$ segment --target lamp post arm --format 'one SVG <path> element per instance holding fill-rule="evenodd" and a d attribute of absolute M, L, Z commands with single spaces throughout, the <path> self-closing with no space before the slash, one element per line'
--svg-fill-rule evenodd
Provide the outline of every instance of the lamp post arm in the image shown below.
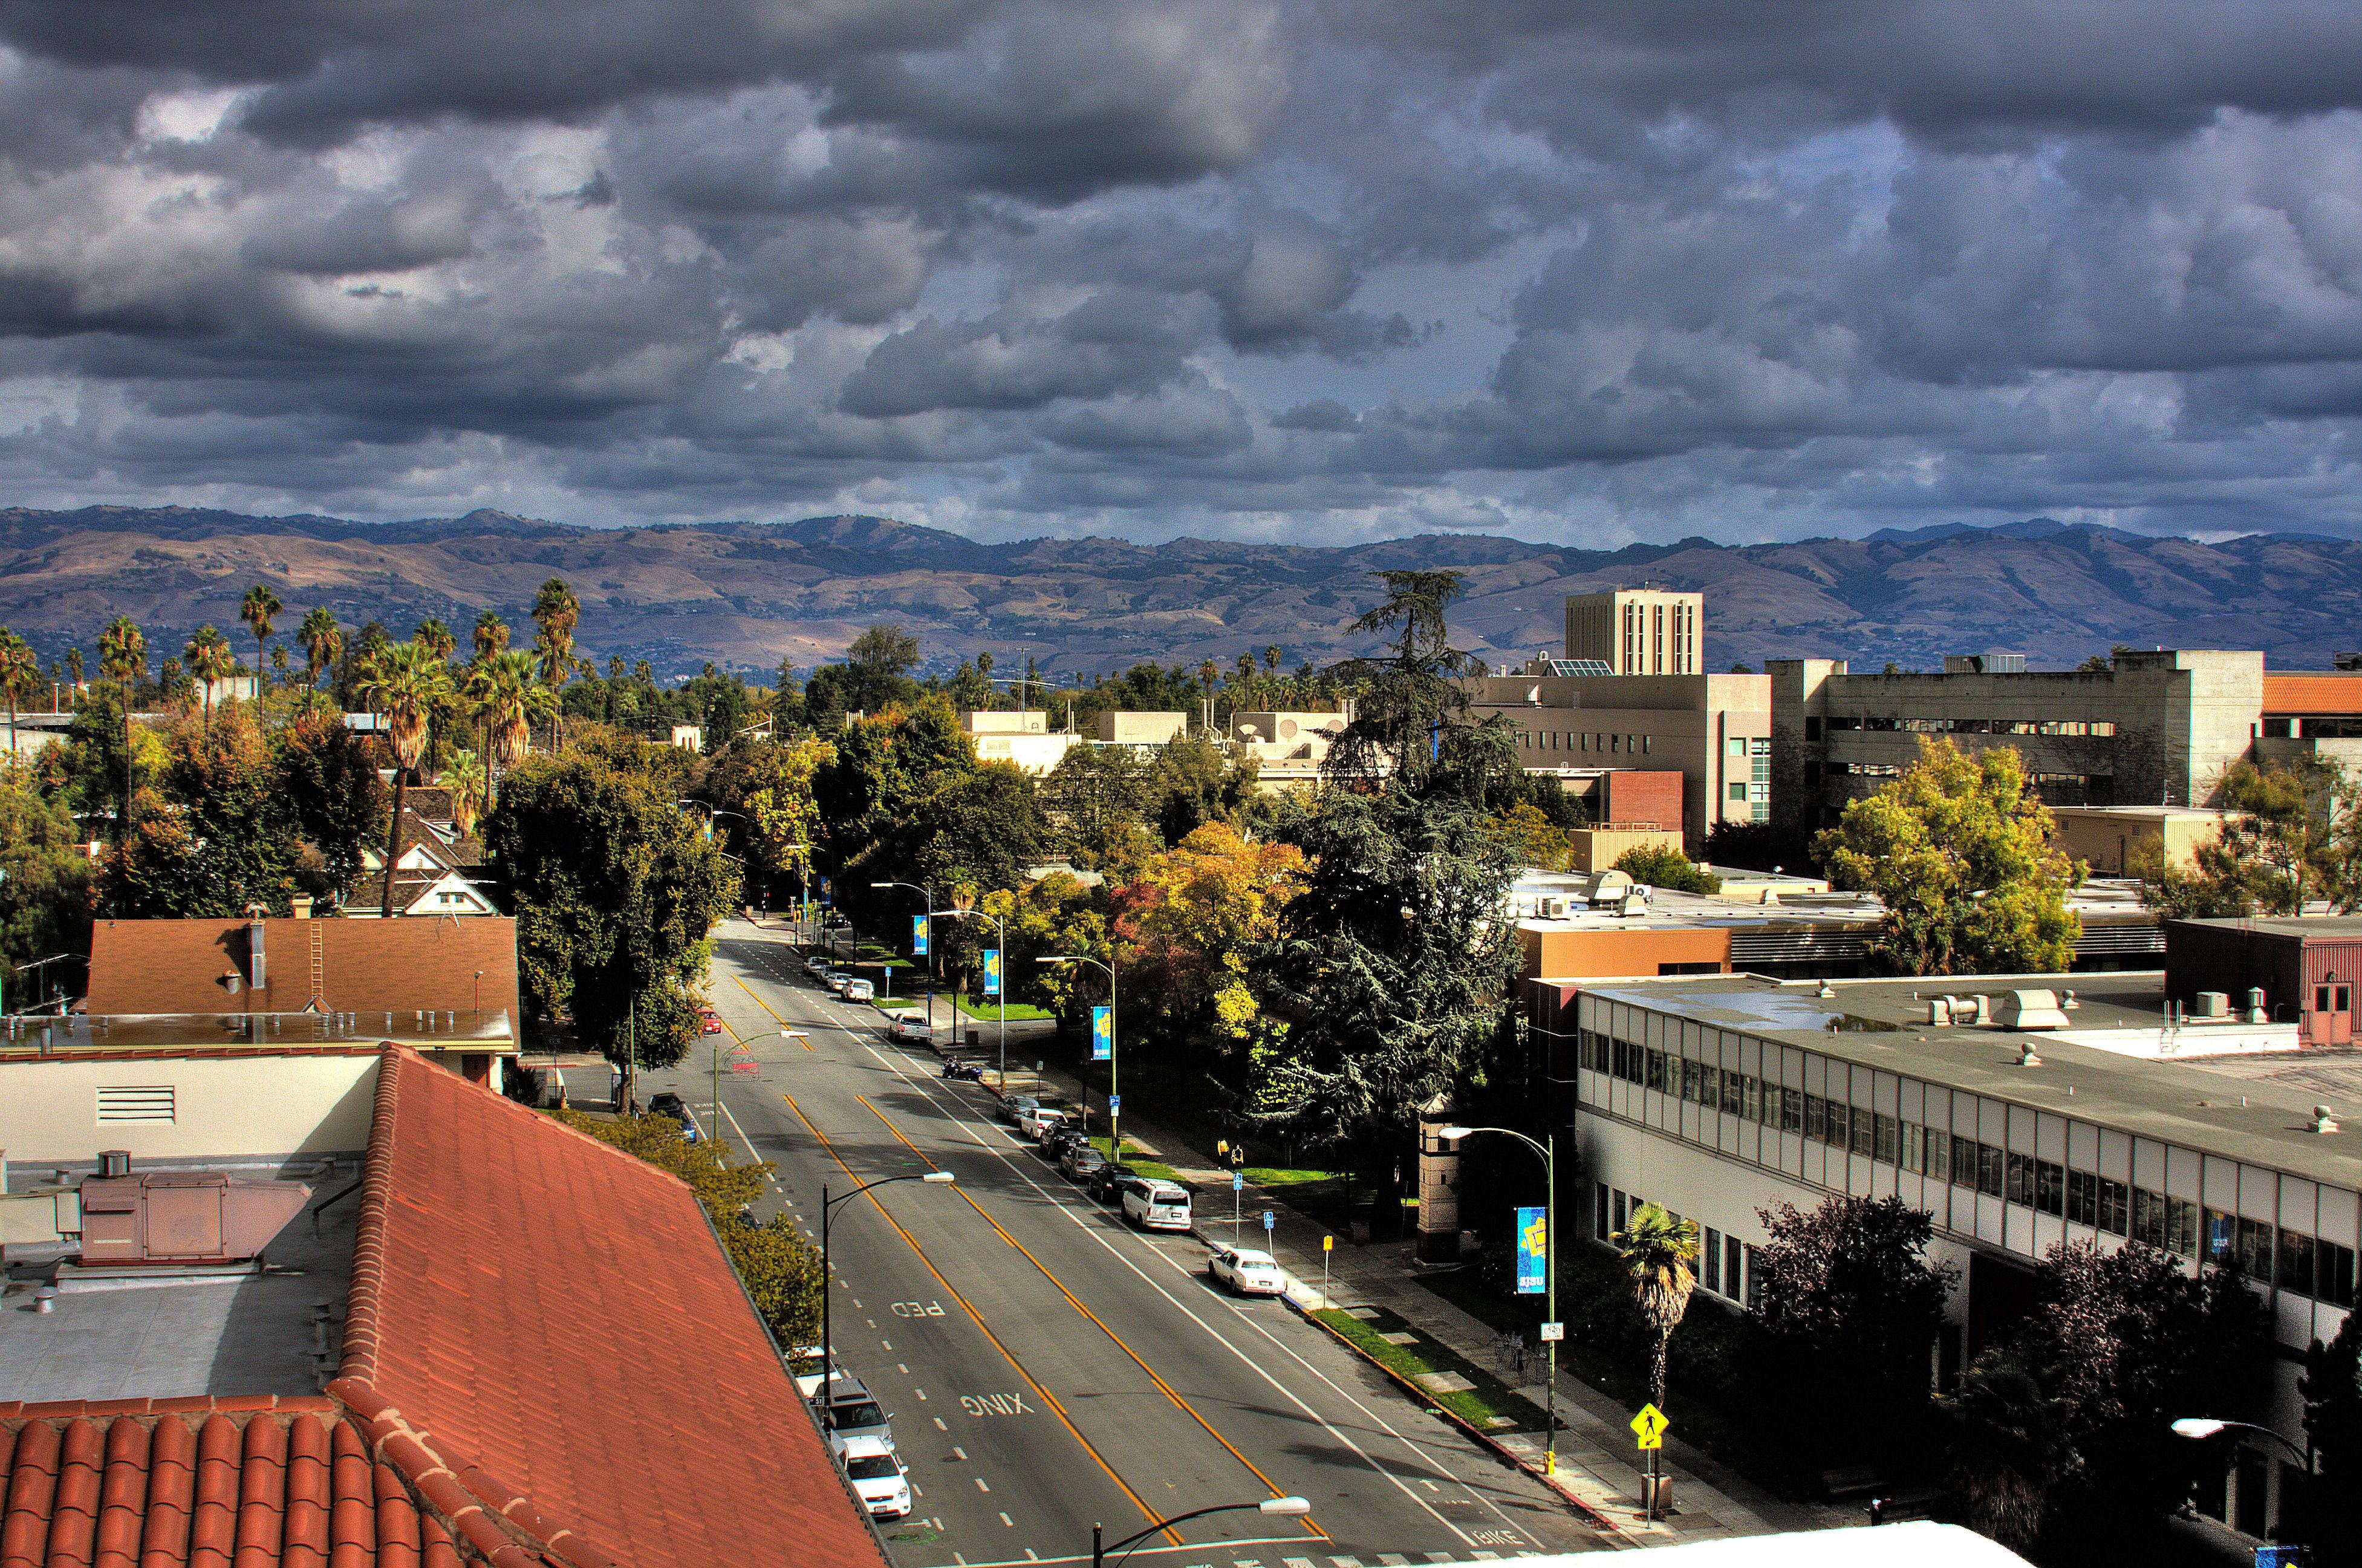
<path fill-rule="evenodd" d="M 1132 1535 L 1101 1548 L 1102 1553 L 1114 1553 L 1118 1562 L 1141 1541 L 1176 1524 L 1205 1516 L 1225 1512 L 1255 1510 L 1261 1507 L 1259 1502 L 1214 1506 L 1193 1510 L 1155 1522 Z"/>

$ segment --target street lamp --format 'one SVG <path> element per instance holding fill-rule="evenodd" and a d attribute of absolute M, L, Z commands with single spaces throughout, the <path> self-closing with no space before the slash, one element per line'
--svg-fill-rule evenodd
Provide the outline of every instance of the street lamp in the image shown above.
<path fill-rule="evenodd" d="M 1556 1253 L 1559 1238 L 1555 1208 L 1558 1188 L 1555 1177 L 1554 1133 L 1549 1134 L 1547 1142 L 1539 1142 L 1528 1135 L 1507 1128 L 1448 1125 L 1440 1130 L 1440 1138 L 1455 1143 L 1477 1132 L 1493 1132 L 1516 1138 L 1538 1153 L 1544 1162 L 1546 1181 L 1545 1244 L 1546 1318 L 1554 1329 L 1559 1322 L 1556 1308 Z M 1545 1474 L 1555 1474 L 1555 1431 L 1554 1397 L 1559 1340 L 1546 1337 L 1545 1345 L 1547 1355 Z"/>
<path fill-rule="evenodd" d="M 874 881 L 870 884 L 874 890 L 899 888 L 921 892 L 925 904 L 929 936 L 926 970 L 927 995 L 926 1005 L 926 1019 L 931 1036 L 933 1026 L 933 944 L 932 939 L 932 921 L 936 911 L 933 906 L 931 887 L 900 881 Z M 889 983 L 890 988 L 890 970 Z"/>
<path fill-rule="evenodd" d="M 1102 1545 L 1103 1525 L 1094 1522 L 1093 1568 L 1105 1568 L 1105 1552 L 1114 1551 L 1119 1563 L 1140 1541 L 1177 1523 L 1213 1514 L 1253 1510 L 1270 1516 L 1302 1517 L 1310 1513 L 1310 1502 L 1302 1496 L 1286 1496 L 1264 1499 L 1259 1502 L 1213 1506 L 1164 1518 L 1109 1546 Z"/>
<path fill-rule="evenodd" d="M 977 917 L 992 921 L 996 927 L 1003 971 L 998 989 L 999 1021 L 999 1077 L 996 1088 L 1006 1098 L 1006 995 L 1008 988 L 1008 977 L 1006 972 L 1007 946 L 1004 922 L 998 917 L 973 908 L 973 892 L 962 888 L 953 894 L 955 908 L 945 912 L 956 918 Z M 955 1034 L 958 1028 L 958 1010 L 955 1004 L 954 1024 Z M 929 1024 L 931 1043 L 933 1022 L 930 1010 Z"/>
<path fill-rule="evenodd" d="M 2305 1508 L 2298 1512 L 2301 1520 L 2313 1502 L 2313 1485 L 2317 1478 L 2313 1455 L 2310 1450 L 2299 1448 L 2291 1440 L 2270 1429 L 2251 1423 L 2211 1418 L 2181 1418 L 2172 1421 L 2169 1428 L 2177 1436 L 2200 1441 L 2210 1439 L 2230 1430 L 2258 1434 L 2279 1444 L 2295 1458 L 2307 1477 Z M 2302 1560 L 2310 1562 L 2311 1556 L 2301 1540 L 2290 1543 L 2298 1547 Z"/>
<path fill-rule="evenodd" d="M 915 1180 L 929 1185 L 951 1185 L 955 1179 L 955 1174 L 944 1169 L 878 1178 L 832 1199 L 825 1183 L 822 1191 L 822 1324 L 820 1391 L 822 1406 L 826 1408 L 833 1370 L 832 1335 L 832 1300 L 833 1280 L 830 1264 L 830 1234 L 834 1209 L 855 1198 L 885 1185 Z"/>
<path fill-rule="evenodd" d="M 1109 981 L 1109 1110 L 1110 1131 L 1109 1160 L 1111 1164 L 1121 1164 L 1120 1128 L 1120 1098 L 1116 972 L 1111 963 L 1084 955 L 1058 955 L 1037 957 L 1037 964 L 1046 965 L 1081 963 L 1095 965 L 1107 972 Z"/>

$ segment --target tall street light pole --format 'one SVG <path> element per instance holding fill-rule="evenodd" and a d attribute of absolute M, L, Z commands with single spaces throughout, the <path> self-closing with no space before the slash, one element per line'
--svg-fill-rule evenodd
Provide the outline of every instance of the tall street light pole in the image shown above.
<path fill-rule="evenodd" d="M 1109 981 L 1109 1110 L 1110 1131 L 1109 1163 L 1121 1164 L 1120 1128 L 1119 1032 L 1116 972 L 1111 963 L 1084 955 L 1041 955 L 1035 962 L 1043 965 L 1079 963 L 1095 965 L 1106 971 Z"/>
<path fill-rule="evenodd" d="M 822 1232 L 822 1323 L 820 1391 L 822 1407 L 826 1406 L 833 1373 L 832 1326 L 833 1275 L 830 1264 L 830 1238 L 833 1214 L 843 1204 L 878 1187 L 913 1180 L 929 1185 L 950 1185 L 956 1179 L 954 1173 L 944 1170 L 935 1170 L 920 1173 L 911 1173 L 877 1179 L 832 1198 L 824 1183 Z"/>
<path fill-rule="evenodd" d="M 1560 1237 L 1556 1219 L 1557 1183 L 1555 1176 L 1554 1132 L 1543 1143 L 1508 1128 L 1450 1126 L 1440 1129 L 1440 1138 L 1454 1143 L 1479 1132 L 1497 1133 L 1517 1139 L 1534 1150 L 1543 1159 L 1546 1181 L 1545 1248 L 1546 1319 L 1555 1326 L 1559 1321 L 1556 1307 L 1556 1262 Z M 1545 1475 L 1555 1474 L 1555 1430 L 1554 1398 L 1559 1342 L 1555 1338 L 1547 1340 Z"/>
<path fill-rule="evenodd" d="M 1118 1564 L 1141 1541 L 1177 1523 L 1209 1515 L 1229 1512 L 1255 1511 L 1266 1515 L 1300 1518 L 1311 1512 L 1309 1501 L 1301 1496 L 1285 1496 L 1264 1499 L 1258 1502 L 1214 1506 L 1186 1512 L 1156 1522 L 1132 1535 L 1109 1545 L 1103 1543 L 1103 1525 L 1093 1524 L 1093 1568 L 1105 1568 L 1107 1551 L 1115 1551 Z"/>
<path fill-rule="evenodd" d="M 1008 988 L 1007 959 L 1008 954 L 1004 923 L 999 918 L 972 908 L 973 893 L 963 888 L 953 894 L 954 908 L 946 912 L 957 918 L 982 918 L 994 922 L 999 945 L 1001 974 L 998 988 L 999 1020 L 999 1077 L 996 1088 L 1006 1098 L 1006 996 Z M 958 1026 L 956 1005 L 955 1010 L 955 1032 Z M 932 1018 L 930 1014 L 929 1027 L 932 1040 Z"/>
<path fill-rule="evenodd" d="M 926 886 L 900 881 L 874 881 L 870 886 L 875 889 L 901 888 L 920 892 L 925 904 L 928 933 L 926 958 L 926 1019 L 931 1036 L 933 1026 L 934 984 L 933 944 L 932 938 L 932 921 L 936 911 L 932 901 L 932 889 Z"/>

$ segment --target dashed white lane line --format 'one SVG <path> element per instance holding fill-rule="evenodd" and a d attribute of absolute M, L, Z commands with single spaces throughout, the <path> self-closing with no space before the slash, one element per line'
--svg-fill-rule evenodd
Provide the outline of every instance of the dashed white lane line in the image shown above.
<path fill-rule="evenodd" d="M 980 1492 L 989 1493 L 991 1489 L 983 1477 L 972 1477 Z"/>
<path fill-rule="evenodd" d="M 1013 1521 L 1006 1511 L 1002 1511 L 998 1515 L 1004 1526 L 1013 1528 Z"/>

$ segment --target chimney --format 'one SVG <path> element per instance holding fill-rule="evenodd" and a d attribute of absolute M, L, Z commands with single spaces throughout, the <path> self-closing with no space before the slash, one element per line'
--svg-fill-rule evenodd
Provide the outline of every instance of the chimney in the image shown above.
<path fill-rule="evenodd" d="M 305 893 L 293 894 L 291 900 L 291 911 L 292 918 L 299 920 L 307 920 L 311 917 L 314 900 L 312 895 Z"/>
<path fill-rule="evenodd" d="M 253 919 L 248 924 L 248 984 L 255 991 L 263 991 L 266 986 L 265 928 L 261 919 Z"/>

